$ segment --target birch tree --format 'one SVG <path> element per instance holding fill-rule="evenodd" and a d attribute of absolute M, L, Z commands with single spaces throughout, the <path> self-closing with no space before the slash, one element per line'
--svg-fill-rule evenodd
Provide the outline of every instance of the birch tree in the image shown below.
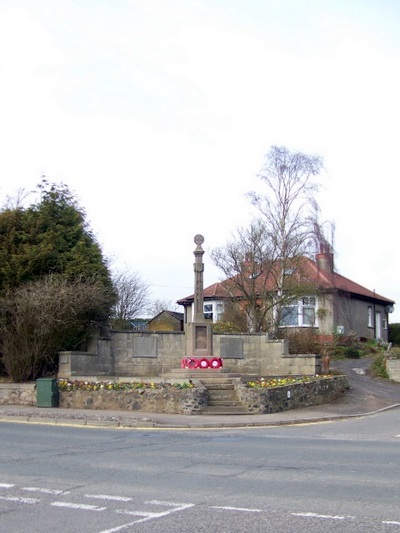
<path fill-rule="evenodd" d="M 251 222 L 248 228 L 237 229 L 231 241 L 224 246 L 212 251 L 212 258 L 228 279 L 225 283 L 230 297 L 237 302 L 242 299 L 243 303 L 242 307 L 248 319 L 248 326 L 251 331 L 268 331 L 273 334 L 281 322 L 285 308 L 310 289 L 301 275 L 302 257 L 307 256 L 314 252 L 321 226 L 318 222 L 319 206 L 316 197 L 319 187 L 317 179 L 322 169 L 321 157 L 290 151 L 285 147 L 273 146 L 266 156 L 265 164 L 259 175 L 263 188 L 263 193 L 251 191 L 248 195 L 249 199 L 258 212 L 258 217 Z"/>

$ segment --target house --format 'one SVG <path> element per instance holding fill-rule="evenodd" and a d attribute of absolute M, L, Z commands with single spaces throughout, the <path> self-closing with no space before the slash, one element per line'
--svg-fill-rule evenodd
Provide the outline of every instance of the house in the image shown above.
<path fill-rule="evenodd" d="M 333 253 L 323 251 L 315 255 L 315 260 L 306 257 L 302 257 L 302 277 L 307 287 L 312 287 L 310 293 L 285 306 L 279 327 L 286 330 L 291 329 L 295 330 L 313 328 L 323 341 L 331 340 L 335 334 L 344 335 L 354 334 L 359 338 L 388 340 L 388 332 L 389 314 L 393 311 L 394 301 L 378 294 L 335 272 L 333 265 Z M 232 292 L 232 280 L 228 279 L 205 288 L 203 292 L 204 308 L 204 318 L 217 322 L 221 320 L 224 312 L 224 306 L 227 301 L 232 299 L 243 300 L 243 294 Z M 184 306 L 185 322 L 192 322 L 194 295 L 178 300 L 178 304 Z"/>
<path fill-rule="evenodd" d="M 147 322 L 147 331 L 184 331 L 184 313 L 172 311 L 164 310 L 158 314 Z"/>
<path fill-rule="evenodd" d="M 130 321 L 130 325 L 131 325 L 133 330 L 136 331 L 147 331 L 148 327 L 148 319 L 142 318 L 135 318 Z"/>

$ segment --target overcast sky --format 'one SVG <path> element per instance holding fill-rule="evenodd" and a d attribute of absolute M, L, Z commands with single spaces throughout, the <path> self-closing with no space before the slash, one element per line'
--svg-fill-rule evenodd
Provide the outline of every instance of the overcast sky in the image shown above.
<path fill-rule="evenodd" d="M 399 302 L 389 321 L 400 322 L 399 168 L 400 78 L 400 1 L 389 0 L 0 0 L 0 197 L 2 201 L 22 188 L 32 190 L 44 174 L 49 181 L 65 183 L 76 195 L 103 250 L 116 267 L 138 272 L 151 286 L 151 297 L 175 301 L 193 292 L 194 234 L 204 234 L 205 287 L 222 278 L 211 262 L 210 249 L 225 243 L 237 226 L 249 223 L 252 209 L 244 193 L 262 187 L 257 175 L 272 144 L 322 156 L 325 168 L 320 180 L 323 187 L 319 200 L 323 217 L 336 223 L 335 261 L 338 272 L 373 291 Z"/>

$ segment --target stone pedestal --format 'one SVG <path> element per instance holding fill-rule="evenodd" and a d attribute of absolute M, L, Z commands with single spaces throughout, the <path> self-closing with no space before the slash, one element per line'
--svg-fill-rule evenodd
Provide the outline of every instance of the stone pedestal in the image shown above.
<path fill-rule="evenodd" d="M 204 322 L 193 322 L 187 324 L 186 333 L 186 353 L 187 357 L 211 357 L 213 353 L 212 344 L 212 332 L 211 325 Z"/>

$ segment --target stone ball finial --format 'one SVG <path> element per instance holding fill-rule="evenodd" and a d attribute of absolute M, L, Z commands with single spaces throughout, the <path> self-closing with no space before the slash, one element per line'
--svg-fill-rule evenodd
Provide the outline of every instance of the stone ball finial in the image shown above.
<path fill-rule="evenodd" d="M 200 246 L 202 245 L 204 241 L 204 237 L 200 234 L 198 234 L 194 237 L 194 241 L 196 245 Z"/>

